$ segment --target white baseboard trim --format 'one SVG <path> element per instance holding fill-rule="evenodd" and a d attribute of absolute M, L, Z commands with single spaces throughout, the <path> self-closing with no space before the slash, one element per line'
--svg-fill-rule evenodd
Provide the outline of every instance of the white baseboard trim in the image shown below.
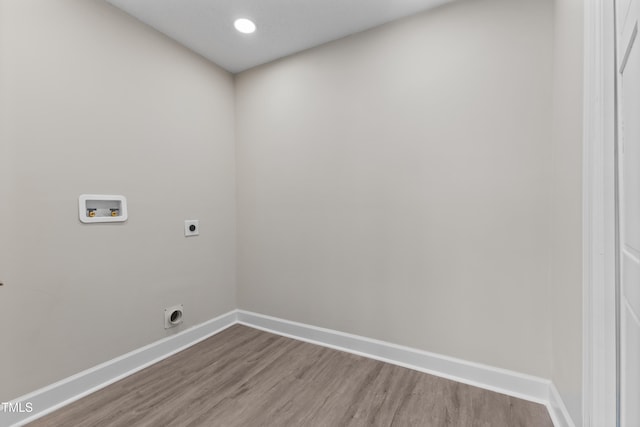
<path fill-rule="evenodd" d="M 555 427 L 575 427 L 561 397 L 553 383 L 545 379 L 411 348 L 373 339 L 241 310 L 234 310 L 206 322 L 128 353 L 11 401 L 25 403 L 30 402 L 33 409 L 32 413 L 0 412 L 0 427 L 23 425 L 43 416 L 189 347 L 235 324 L 240 324 L 299 340 L 367 357 L 523 399 L 543 404 L 547 407 Z"/>
<path fill-rule="evenodd" d="M 0 412 L 0 426 L 21 426 L 113 383 L 164 359 L 189 347 L 237 323 L 237 310 L 225 314 L 166 338 L 160 340 L 86 370 L 31 393 L 12 400 L 13 403 L 22 402 L 24 409 L 26 402 L 30 402 L 33 409 L 31 413 L 7 412 Z"/>
<path fill-rule="evenodd" d="M 355 354 L 434 375 L 489 390 L 546 405 L 555 427 L 575 427 L 556 388 L 549 380 L 499 368 L 428 352 L 373 339 L 277 318 L 242 310 L 237 310 L 238 323 L 258 329 L 299 340 Z"/>
<path fill-rule="evenodd" d="M 555 427 L 575 427 L 575 423 L 571 417 L 559 392 L 553 383 L 551 381 L 549 392 L 549 402 L 547 405 L 549 412 Z"/>

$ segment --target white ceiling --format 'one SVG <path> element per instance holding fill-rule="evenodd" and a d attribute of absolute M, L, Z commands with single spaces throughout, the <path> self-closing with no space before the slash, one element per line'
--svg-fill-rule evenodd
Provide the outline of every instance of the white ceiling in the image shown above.
<path fill-rule="evenodd" d="M 107 1 L 233 73 L 237 73 L 261 64 L 355 33 L 446 3 L 449 0 L 107 0 Z M 252 19 L 257 24 L 257 31 L 252 34 L 241 34 L 232 27 L 234 20 L 242 17 Z"/>

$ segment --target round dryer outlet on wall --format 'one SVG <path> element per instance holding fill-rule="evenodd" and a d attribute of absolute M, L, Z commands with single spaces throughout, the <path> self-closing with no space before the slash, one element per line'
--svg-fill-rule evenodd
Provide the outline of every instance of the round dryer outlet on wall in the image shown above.
<path fill-rule="evenodd" d="M 182 304 L 174 306 L 165 309 L 165 330 L 176 326 L 183 322 L 183 315 L 184 309 Z"/>

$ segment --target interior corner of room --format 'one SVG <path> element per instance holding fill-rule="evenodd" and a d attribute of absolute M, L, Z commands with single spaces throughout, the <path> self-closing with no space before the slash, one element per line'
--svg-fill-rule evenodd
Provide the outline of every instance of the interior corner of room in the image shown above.
<path fill-rule="evenodd" d="M 0 0 L 0 283 L 0 317 L 5 319 L 0 346 L 0 403 L 28 396 L 50 409 L 121 377 L 102 377 L 106 364 L 121 374 L 135 371 L 236 323 L 410 367 L 545 404 L 557 426 L 583 426 L 583 2 L 576 0 L 464 0 L 438 3 L 437 7 L 239 71 L 226 69 L 115 7 L 122 1 Z M 78 218 L 79 195 L 126 195 L 128 218 L 112 223 L 82 223 Z M 188 221 L 197 221 L 198 236 L 188 236 Z M 70 395 L 58 402 L 47 389 Z"/>

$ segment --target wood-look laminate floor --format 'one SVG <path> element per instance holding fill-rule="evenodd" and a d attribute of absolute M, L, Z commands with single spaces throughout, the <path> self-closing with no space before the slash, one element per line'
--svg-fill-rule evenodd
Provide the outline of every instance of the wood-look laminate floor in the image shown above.
<path fill-rule="evenodd" d="M 393 365 L 275 335 L 240 325 L 236 325 L 194 346 L 35 421 L 30 426 L 283 426 L 369 426 L 552 427 L 552 422 L 544 406 Z"/>

